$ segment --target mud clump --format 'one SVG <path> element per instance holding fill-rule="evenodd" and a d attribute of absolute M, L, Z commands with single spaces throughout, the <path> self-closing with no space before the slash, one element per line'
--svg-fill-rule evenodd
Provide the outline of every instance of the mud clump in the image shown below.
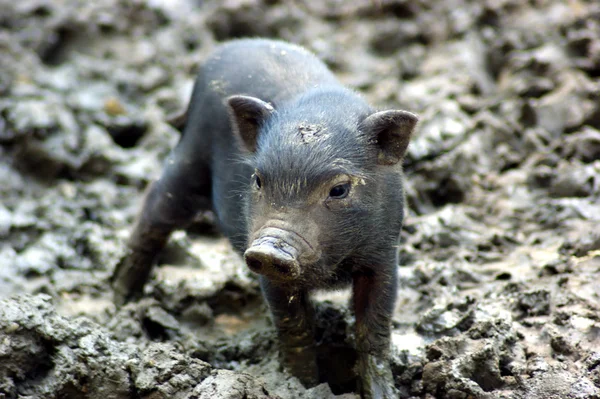
<path fill-rule="evenodd" d="M 90 320 L 83 317 L 68 319 L 57 314 L 51 303 L 51 298 L 46 295 L 32 296 L 18 296 L 1 302 L 0 324 L 2 345 L 0 373 L 1 392 L 9 398 L 28 396 L 36 397 L 95 398 L 107 397 L 180 398 L 196 397 L 231 398 L 231 391 L 236 391 L 239 398 L 275 398 L 263 387 L 255 383 L 251 376 L 222 370 L 215 370 L 207 363 L 178 352 L 177 347 L 169 343 L 149 342 L 143 347 L 114 340 L 108 332 Z"/>

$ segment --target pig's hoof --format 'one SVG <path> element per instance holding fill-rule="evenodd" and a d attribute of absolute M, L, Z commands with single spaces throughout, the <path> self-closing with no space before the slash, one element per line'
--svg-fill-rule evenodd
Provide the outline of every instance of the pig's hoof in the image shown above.
<path fill-rule="evenodd" d="M 314 387 L 319 384 L 319 381 L 317 375 L 319 373 L 307 373 L 307 375 L 301 376 L 297 376 L 297 377 L 305 388 L 310 388 Z"/>
<path fill-rule="evenodd" d="M 359 390 L 363 399 L 394 399 L 398 397 L 394 384 L 393 376 L 387 359 L 383 359 L 370 355 L 364 355 L 359 358 Z"/>
<path fill-rule="evenodd" d="M 316 350 L 313 344 L 308 346 L 285 348 L 283 355 L 282 363 L 285 369 L 292 375 L 298 378 L 303 385 L 308 388 L 318 385 L 319 381 L 319 376 L 316 358 Z"/>
<path fill-rule="evenodd" d="M 111 283 L 113 290 L 113 300 L 116 306 L 119 307 L 133 300 L 137 299 L 142 296 L 144 286 L 151 271 L 153 256 L 151 255 L 136 251 L 130 249 L 120 260 L 115 269 L 111 279 Z"/>

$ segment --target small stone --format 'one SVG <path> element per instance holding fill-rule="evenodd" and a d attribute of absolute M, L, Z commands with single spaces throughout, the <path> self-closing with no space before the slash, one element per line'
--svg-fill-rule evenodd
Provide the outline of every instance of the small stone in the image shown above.
<path fill-rule="evenodd" d="M 104 109 L 107 114 L 113 116 L 122 115 L 126 113 L 126 111 L 124 107 L 120 101 L 117 98 L 111 97 L 107 99 L 106 100 L 104 104 Z"/>

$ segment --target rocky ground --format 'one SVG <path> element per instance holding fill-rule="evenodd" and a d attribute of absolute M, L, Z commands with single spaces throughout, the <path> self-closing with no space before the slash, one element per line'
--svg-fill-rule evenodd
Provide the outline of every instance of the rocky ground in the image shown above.
<path fill-rule="evenodd" d="M 175 234 L 160 259 L 144 300 L 116 309 L 112 303 L 108 279 L 123 252 L 126 239 L 147 184 L 159 175 L 163 158 L 178 140 L 179 133 L 165 121 L 185 108 L 197 66 L 219 41 L 242 36 L 278 37 L 304 45 L 325 60 L 342 81 L 382 108 L 403 108 L 420 114 L 422 121 L 406 159 L 408 214 L 402 236 L 399 298 L 394 322 L 392 364 L 399 398 L 600 398 L 600 111 L 600 3 L 594 0 L 412 0 L 311 1 L 257 0 L 97 0 L 0 0 L 0 398 L 354 398 L 352 315 L 346 310 L 347 292 L 317 295 L 321 362 L 330 382 L 307 390 L 279 368 L 274 332 L 254 278 L 211 224 L 211 214 L 203 215 L 188 231 Z"/>

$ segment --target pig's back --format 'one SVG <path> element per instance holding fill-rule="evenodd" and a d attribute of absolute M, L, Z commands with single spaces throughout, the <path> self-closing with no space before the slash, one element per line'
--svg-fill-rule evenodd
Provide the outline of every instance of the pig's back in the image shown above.
<path fill-rule="evenodd" d="M 301 47 L 280 41 L 260 39 L 243 39 L 224 44 L 205 62 L 200 72 L 200 78 L 208 83 L 208 89 L 214 90 L 223 98 L 235 94 L 243 94 L 253 96 L 271 103 L 275 106 L 311 88 L 321 85 L 335 85 L 339 84 L 336 78 L 320 60 L 311 53 Z"/>

